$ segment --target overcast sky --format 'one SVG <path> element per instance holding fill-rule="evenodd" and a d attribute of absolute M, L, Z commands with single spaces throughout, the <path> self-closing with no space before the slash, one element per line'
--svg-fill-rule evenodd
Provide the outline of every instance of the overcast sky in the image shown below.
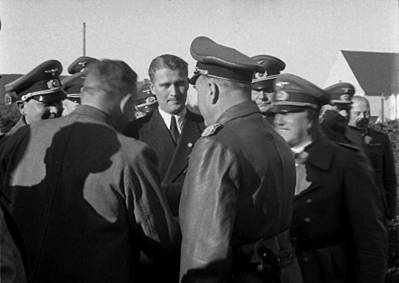
<path fill-rule="evenodd" d="M 83 22 L 86 22 L 86 55 L 98 58 L 108 58 L 125 60 L 139 75 L 141 80 L 147 77 L 147 71 L 150 61 L 157 56 L 166 53 L 178 55 L 188 62 L 190 74 L 196 65 L 189 52 L 189 47 L 193 39 L 198 36 L 206 36 L 221 44 L 234 48 L 250 56 L 261 54 L 269 54 L 280 58 L 288 64 L 285 72 L 294 73 L 322 86 L 340 50 L 349 50 L 387 52 L 398 52 L 398 0 L 392 0 L 0 0 L 0 18 L 2 24 L 0 34 L 0 73 L 26 73 L 42 62 L 49 59 L 58 59 L 64 65 L 64 75 L 70 63 L 83 54 Z"/>

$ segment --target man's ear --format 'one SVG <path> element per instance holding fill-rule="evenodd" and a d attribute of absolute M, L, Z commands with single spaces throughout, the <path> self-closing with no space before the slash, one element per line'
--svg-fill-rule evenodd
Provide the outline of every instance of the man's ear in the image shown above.
<path fill-rule="evenodd" d="M 150 89 L 153 94 L 156 95 L 155 91 L 155 87 L 152 81 L 150 81 Z"/>
<path fill-rule="evenodd" d="M 23 101 L 20 100 L 16 102 L 17 107 L 19 111 L 21 114 L 21 115 L 25 115 L 25 107 L 24 107 L 25 105 Z"/>
<path fill-rule="evenodd" d="M 127 94 L 121 99 L 120 104 L 120 109 L 122 112 L 123 114 L 125 111 L 125 107 L 127 103 L 130 100 L 128 99 L 133 99 L 133 95 L 129 93 Z"/>
<path fill-rule="evenodd" d="M 211 104 L 216 104 L 219 99 L 220 92 L 219 87 L 218 85 L 213 82 L 208 82 L 208 86 L 210 91 L 210 94 Z"/>

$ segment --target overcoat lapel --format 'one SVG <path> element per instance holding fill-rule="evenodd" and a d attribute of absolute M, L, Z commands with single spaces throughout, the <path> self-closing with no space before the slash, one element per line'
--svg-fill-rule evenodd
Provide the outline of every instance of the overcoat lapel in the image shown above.
<path fill-rule="evenodd" d="M 306 165 L 307 175 L 306 173 L 307 178 L 311 183 L 309 187 L 304 190 L 299 194 L 295 196 L 295 200 L 296 199 L 316 189 L 321 188 L 321 183 L 317 179 L 317 174 L 313 174 L 309 171 L 309 167 L 313 166 L 318 168 L 319 170 L 326 171 L 330 168 L 334 157 L 335 148 L 330 141 L 323 137 L 319 137 L 316 141 L 311 144 L 306 150 L 309 154 L 309 155 L 305 163 Z"/>

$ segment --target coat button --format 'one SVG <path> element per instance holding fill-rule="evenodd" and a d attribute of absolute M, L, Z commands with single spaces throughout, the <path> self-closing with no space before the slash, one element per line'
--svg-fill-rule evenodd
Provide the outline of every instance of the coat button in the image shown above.
<path fill-rule="evenodd" d="M 193 144 L 191 142 L 187 144 L 189 148 L 190 146 L 190 148 L 193 147 Z"/>
<path fill-rule="evenodd" d="M 313 200 L 311 199 L 307 199 L 306 202 L 307 203 L 309 204 L 313 202 Z"/>
<path fill-rule="evenodd" d="M 306 218 L 305 217 L 304 222 L 309 223 L 311 222 L 311 219 L 310 218 Z"/>

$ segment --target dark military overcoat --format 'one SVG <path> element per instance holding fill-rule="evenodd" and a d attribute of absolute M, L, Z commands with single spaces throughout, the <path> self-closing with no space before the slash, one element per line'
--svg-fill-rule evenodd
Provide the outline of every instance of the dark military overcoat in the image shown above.
<path fill-rule="evenodd" d="M 295 196 L 291 235 L 297 239 L 297 254 L 304 278 L 304 282 L 371 282 L 384 282 L 387 265 L 388 251 L 388 236 L 385 224 L 384 204 L 379 190 L 374 180 L 372 170 L 364 155 L 355 148 L 350 146 L 341 146 L 334 144 L 322 135 L 305 150 L 309 153 L 305 163 L 307 179 L 309 186 L 299 194 Z"/>
<path fill-rule="evenodd" d="M 183 239 L 181 251 L 181 260 L 180 277 L 183 282 L 196 282 L 201 279 L 211 282 L 225 282 L 229 278 L 241 282 L 263 282 L 254 276 L 251 281 L 244 280 L 241 272 L 248 263 L 235 261 L 239 258 L 234 256 L 236 251 L 261 239 L 276 240 L 274 236 L 289 228 L 291 221 L 295 181 L 295 169 L 292 154 L 287 144 L 274 130 L 260 113 L 254 101 L 247 101 L 231 107 L 220 116 L 215 124 L 204 130 L 203 136 L 198 140 L 190 157 L 188 170 L 181 199 L 179 214 Z M 257 247 L 248 250 L 256 254 Z M 243 253 L 244 258 L 249 254 Z M 248 258 L 248 262 L 253 262 Z"/>
<path fill-rule="evenodd" d="M 395 161 L 390 140 L 388 135 L 368 128 L 368 131 L 364 138 L 368 154 L 375 172 L 377 183 L 380 187 L 387 203 L 387 218 L 394 219 L 396 215 L 397 195 L 397 183 L 395 165 Z"/>

